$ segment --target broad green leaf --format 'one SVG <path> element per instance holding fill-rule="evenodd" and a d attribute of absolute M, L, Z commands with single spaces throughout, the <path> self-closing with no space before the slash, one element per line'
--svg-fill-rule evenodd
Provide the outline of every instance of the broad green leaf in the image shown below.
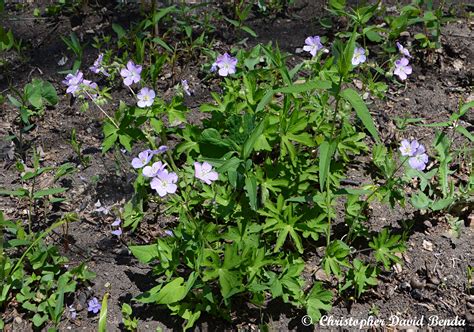
<path fill-rule="evenodd" d="M 332 308 L 331 301 L 332 303 L 333 294 L 329 291 L 324 288 L 321 282 L 316 282 L 308 295 L 306 299 L 306 304 L 307 314 L 311 317 L 313 324 L 319 321 L 322 315 L 321 312 L 322 311 L 328 312 Z"/>
<path fill-rule="evenodd" d="M 371 115 L 366 105 L 362 99 L 356 91 L 352 89 L 348 88 L 341 92 L 341 96 L 350 103 L 356 112 L 357 115 L 362 122 L 365 127 L 373 137 L 377 143 L 381 143 L 377 130 L 375 126 Z"/>
<path fill-rule="evenodd" d="M 218 271 L 220 288 L 223 298 L 226 299 L 238 293 L 243 291 L 242 282 L 242 278 L 241 274 L 237 271 L 230 271 L 226 269 L 219 269 Z"/>
<path fill-rule="evenodd" d="M 131 144 L 132 140 L 132 137 L 127 134 L 119 134 L 119 136 L 118 136 L 120 144 L 125 147 L 125 149 L 129 152 L 131 152 L 132 148 Z"/>
<path fill-rule="evenodd" d="M 134 256 L 142 263 L 146 264 L 159 257 L 158 248 L 156 244 L 152 244 L 150 245 L 132 246 L 128 246 Z"/>
<path fill-rule="evenodd" d="M 411 200 L 412 205 L 417 209 L 427 209 L 429 206 L 431 202 L 431 200 L 422 192 L 417 193 L 419 194 L 412 195 Z"/>
<path fill-rule="evenodd" d="M 112 148 L 117 140 L 118 136 L 117 133 L 112 133 L 112 134 L 106 137 L 102 143 L 103 153 L 107 152 L 110 148 Z"/>
<path fill-rule="evenodd" d="M 180 301 L 186 297 L 187 293 L 187 289 L 184 283 L 184 278 L 179 277 L 166 284 L 157 294 L 155 298 L 156 303 L 161 304 L 171 304 Z"/>
<path fill-rule="evenodd" d="M 34 325 L 34 326 L 39 327 L 43 325 L 48 319 L 48 315 L 46 314 L 40 315 L 42 314 L 37 313 L 33 316 L 32 321 Z"/>

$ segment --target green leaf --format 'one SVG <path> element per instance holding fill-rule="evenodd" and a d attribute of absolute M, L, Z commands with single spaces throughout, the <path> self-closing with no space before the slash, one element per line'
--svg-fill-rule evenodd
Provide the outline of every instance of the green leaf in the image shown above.
<path fill-rule="evenodd" d="M 155 11 L 155 12 L 153 15 L 153 24 L 158 24 L 161 20 L 164 17 L 176 11 L 176 7 L 174 6 L 168 6 L 170 7 L 165 7 L 159 10 Z"/>
<path fill-rule="evenodd" d="M 142 263 L 146 264 L 151 262 L 159 257 L 158 248 L 156 244 L 151 244 L 153 245 L 132 246 L 128 246 L 134 256 Z"/>
<path fill-rule="evenodd" d="M 341 276 L 341 271 L 340 267 L 342 266 L 347 267 L 351 267 L 347 259 L 348 255 L 350 254 L 350 250 L 349 246 L 340 240 L 334 240 L 326 249 L 326 253 L 323 259 L 323 263 L 324 269 L 327 274 L 334 273 L 339 279 Z"/>
<path fill-rule="evenodd" d="M 67 188 L 59 187 L 57 188 L 52 188 L 36 191 L 33 195 L 34 198 L 37 199 L 45 196 L 58 194 L 67 191 Z"/>
<path fill-rule="evenodd" d="M 241 26 L 241 30 L 245 31 L 246 32 L 253 37 L 256 38 L 257 36 L 256 32 L 249 27 L 247 26 Z"/>
<path fill-rule="evenodd" d="M 256 177 L 252 174 L 246 176 L 245 181 L 245 188 L 246 194 L 249 199 L 249 203 L 252 210 L 256 211 L 257 209 L 257 182 Z"/>
<path fill-rule="evenodd" d="M 455 198 L 444 198 L 446 199 L 442 199 L 432 202 L 431 206 L 430 204 L 430 209 L 434 211 L 438 211 L 446 209 L 449 206 L 455 201 Z"/>
<path fill-rule="evenodd" d="M 8 98 L 11 104 L 16 107 L 19 108 L 23 105 L 22 104 L 19 100 L 14 97 L 10 95 L 7 95 Z"/>
<path fill-rule="evenodd" d="M 48 315 L 46 314 L 41 315 L 38 313 L 37 313 L 33 316 L 32 321 L 34 325 L 34 326 L 39 327 L 43 325 L 48 319 Z"/>
<path fill-rule="evenodd" d="M 180 301 L 186 297 L 187 293 L 187 288 L 184 284 L 184 279 L 180 277 L 173 280 L 167 284 L 156 294 L 155 299 L 156 303 L 161 304 L 171 304 Z"/>
<path fill-rule="evenodd" d="M 171 53 L 173 53 L 173 49 L 164 41 L 160 38 L 159 37 L 155 37 L 152 41 L 153 42 L 160 45 L 161 46 L 166 50 Z"/>
<path fill-rule="evenodd" d="M 320 145 L 319 152 L 319 158 L 320 156 L 319 165 L 319 174 L 320 190 L 323 191 L 327 176 L 328 176 L 330 168 L 330 164 L 336 147 L 336 142 L 330 142 L 325 141 Z"/>
<path fill-rule="evenodd" d="M 107 320 L 108 302 L 108 298 L 109 294 L 107 293 L 105 293 L 103 298 L 102 300 L 100 313 L 99 318 L 98 328 L 98 332 L 107 332 Z"/>
<path fill-rule="evenodd" d="M 29 193 L 27 189 L 19 188 L 21 189 L 14 190 L 10 190 L 0 189 L 0 196 L 7 196 L 20 197 L 24 197 L 29 195 Z"/>
<path fill-rule="evenodd" d="M 331 305 L 333 296 L 331 292 L 325 289 L 324 288 L 321 282 L 316 282 L 313 286 L 310 292 L 306 298 L 306 303 L 307 313 L 311 318 L 313 323 L 318 322 L 322 316 L 321 311 L 327 311 L 331 310 Z"/>
<path fill-rule="evenodd" d="M 132 148 L 131 144 L 132 140 L 132 137 L 127 134 L 119 134 L 118 139 L 119 137 L 119 142 L 120 142 L 122 146 L 124 146 L 127 151 L 130 152 L 131 152 Z M 105 144 L 105 141 L 104 142 Z"/>
<path fill-rule="evenodd" d="M 460 107 L 459 114 L 461 116 L 463 116 L 466 112 L 472 108 L 474 108 L 474 100 L 469 102 L 468 102 L 464 104 Z"/>
<path fill-rule="evenodd" d="M 230 298 L 232 296 L 238 293 L 243 291 L 242 282 L 242 278 L 241 274 L 237 271 L 230 271 L 226 269 L 219 269 L 218 271 L 220 287 L 221 293 L 224 299 Z"/>
<path fill-rule="evenodd" d="M 372 240 L 369 244 L 370 247 L 375 250 L 375 257 L 378 262 L 382 262 L 386 270 L 389 270 L 392 262 L 397 263 L 401 260 L 394 254 L 404 252 L 405 248 L 400 235 L 391 235 L 387 229 L 383 229 L 377 236 L 374 236 Z"/>
<path fill-rule="evenodd" d="M 429 206 L 431 202 L 431 200 L 422 192 L 417 193 L 419 194 L 412 195 L 411 200 L 412 205 L 417 209 L 427 209 Z"/>
<path fill-rule="evenodd" d="M 110 148 L 112 148 L 117 140 L 118 136 L 117 133 L 112 133 L 112 134 L 106 137 L 102 143 L 103 153 L 107 152 Z"/>
<path fill-rule="evenodd" d="M 275 92 L 284 93 L 300 93 L 310 91 L 317 89 L 319 89 L 326 90 L 331 88 L 332 84 L 330 81 L 322 80 L 314 80 L 316 81 L 312 81 L 300 84 L 296 84 L 286 87 L 277 89 Z"/>
<path fill-rule="evenodd" d="M 112 26 L 113 31 L 117 34 L 118 39 L 120 39 L 127 35 L 126 29 L 125 31 L 119 24 L 113 23 Z"/>
<path fill-rule="evenodd" d="M 467 138 L 472 142 L 474 142 L 474 136 L 464 127 L 460 125 L 456 126 L 455 130 L 463 135 Z"/>
<path fill-rule="evenodd" d="M 252 131 L 252 133 L 245 142 L 243 146 L 242 153 L 242 159 L 246 160 L 247 159 L 249 158 L 251 154 L 255 147 L 256 142 L 263 133 L 268 124 L 268 117 L 264 117 L 261 121 L 257 127 Z"/>
<path fill-rule="evenodd" d="M 378 43 L 382 41 L 382 38 L 378 32 L 371 30 L 367 30 L 369 31 L 364 32 L 366 36 L 369 40 L 373 42 Z"/>
<path fill-rule="evenodd" d="M 64 274 L 59 277 L 58 282 L 58 294 L 55 305 L 54 310 L 54 322 L 59 323 L 63 312 L 64 306 L 64 294 L 68 279 L 69 278 L 67 274 Z"/>
<path fill-rule="evenodd" d="M 348 88 L 341 92 L 341 96 L 350 103 L 356 112 L 357 115 L 362 122 L 365 127 L 375 140 L 377 143 L 381 143 L 377 130 L 375 126 L 371 115 L 366 105 L 362 99 L 356 91 L 352 89 Z"/>
<path fill-rule="evenodd" d="M 271 101 L 275 92 L 273 90 L 269 90 L 263 97 L 258 104 L 255 112 L 257 113 L 263 110 L 267 104 Z"/>

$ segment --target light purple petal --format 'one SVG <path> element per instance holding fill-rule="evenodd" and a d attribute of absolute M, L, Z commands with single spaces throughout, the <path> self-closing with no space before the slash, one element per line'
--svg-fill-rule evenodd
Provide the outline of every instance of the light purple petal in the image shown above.
<path fill-rule="evenodd" d="M 138 158 L 134 158 L 131 163 L 133 168 L 138 169 L 143 167 L 144 165 L 142 161 Z"/>
<path fill-rule="evenodd" d="M 118 218 L 111 224 L 111 226 L 116 227 L 120 225 L 121 224 L 121 220 L 122 219 Z"/>
<path fill-rule="evenodd" d="M 118 236 L 121 236 L 122 234 L 123 233 L 121 228 L 118 228 L 118 229 L 111 232 L 111 234 Z"/>

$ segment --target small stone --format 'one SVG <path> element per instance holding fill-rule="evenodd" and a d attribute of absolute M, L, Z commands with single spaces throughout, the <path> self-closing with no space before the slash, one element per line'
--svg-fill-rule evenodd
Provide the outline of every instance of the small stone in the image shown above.
<path fill-rule="evenodd" d="M 401 283 L 399 287 L 400 287 L 401 290 L 406 290 L 410 291 L 411 290 L 411 286 L 410 283 L 409 283 L 405 281 Z"/>
<path fill-rule="evenodd" d="M 410 281 L 410 284 L 413 289 L 423 289 L 426 285 L 426 281 L 421 282 L 415 275 Z"/>
<path fill-rule="evenodd" d="M 330 282 L 330 279 L 323 269 L 318 269 L 315 273 L 315 279 L 318 280 L 323 281 Z"/>
<path fill-rule="evenodd" d="M 433 244 L 431 242 L 424 240 L 423 241 L 422 245 L 425 250 L 432 252 L 433 250 Z"/>
<path fill-rule="evenodd" d="M 411 293 L 411 296 L 416 300 L 421 300 L 423 297 L 422 293 L 417 289 L 413 289 Z"/>

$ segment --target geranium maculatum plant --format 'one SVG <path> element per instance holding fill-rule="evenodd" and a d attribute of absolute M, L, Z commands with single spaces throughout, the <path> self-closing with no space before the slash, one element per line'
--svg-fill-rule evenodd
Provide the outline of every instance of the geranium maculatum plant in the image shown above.
<path fill-rule="evenodd" d="M 129 246 L 132 252 L 142 263 L 153 264 L 158 283 L 136 298 L 138 302 L 162 305 L 186 320 L 185 328 L 191 327 L 204 312 L 228 319 L 244 300 L 263 307 L 270 299 L 278 298 L 303 310 L 316 322 L 323 312 L 330 310 L 334 295 L 322 281 L 311 282 L 302 277 L 306 257 L 321 245 L 325 256 L 319 261 L 325 272 L 340 281 L 339 294 L 357 298 L 376 283 L 377 275 L 399 261 L 397 254 L 404 250 L 404 238 L 387 230 L 374 234 L 366 222 L 369 203 L 375 199 L 393 206 L 406 204 L 404 187 L 410 184 L 410 176 L 421 176 L 428 167 L 429 159 L 425 147 L 416 140 L 398 142 L 400 155 L 383 145 L 364 100 L 352 86 L 353 78 L 366 76 L 374 65 L 366 48 L 356 45 L 357 34 L 353 33 L 348 40 L 335 40 L 330 50 L 324 47 L 319 36 L 308 37 L 303 48 L 309 58 L 292 68 L 287 68 L 285 55 L 271 46 L 257 46 L 248 51 L 240 50 L 233 56 L 228 53 L 216 56 L 207 74 L 221 81 L 221 93 L 212 93 L 213 102 L 201 105 L 200 110 L 208 115 L 199 125 L 187 123 L 183 95 L 192 96 L 187 79 L 181 81 L 181 92 L 169 102 L 164 102 L 148 82 L 146 67 L 131 61 L 117 69 L 134 102 L 128 105 L 123 101 L 113 117 L 108 115 L 104 128 L 104 152 L 118 143 L 130 151 L 134 142 L 142 141 L 150 146 L 131 159 L 131 168 L 136 172 L 135 195 L 125 206 L 113 234 L 122 237 L 122 230 L 135 230 L 147 213 L 156 213 L 148 209 L 151 201 L 160 204 L 159 212 L 175 216 L 174 221 L 155 243 Z M 360 188 L 344 185 L 346 172 L 355 157 L 367 154 L 373 150 L 373 167 L 378 170 L 376 182 L 363 184 Z M 386 68 L 389 79 L 393 74 L 406 81 L 412 71 L 409 51 L 397 43 L 402 58 L 387 60 L 395 66 Z M 83 79 L 82 72 L 67 76 L 68 92 L 77 95 L 85 91 L 93 102 L 94 97 L 88 89 L 96 86 Z M 118 77 L 98 58 L 91 71 Z M 338 219 L 336 210 L 345 196 L 345 219 Z M 336 222 L 342 231 L 334 232 Z M 173 136 L 173 145 L 167 142 Z"/>

